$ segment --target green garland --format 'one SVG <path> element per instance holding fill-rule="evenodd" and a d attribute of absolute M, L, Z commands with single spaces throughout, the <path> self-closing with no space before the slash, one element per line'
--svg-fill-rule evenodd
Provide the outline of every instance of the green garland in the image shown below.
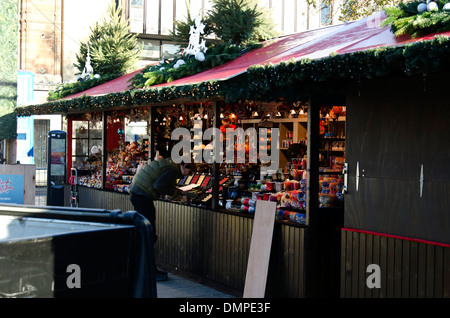
<path fill-rule="evenodd" d="M 291 100 L 310 94 L 314 89 L 338 86 L 345 81 L 356 81 L 391 76 L 399 76 L 424 75 L 436 72 L 450 71 L 450 37 L 439 36 L 432 40 L 416 42 L 403 46 L 385 47 L 364 51 L 339 55 L 334 55 L 317 60 L 305 59 L 295 62 L 287 62 L 276 65 L 256 66 L 250 67 L 245 74 L 224 82 L 205 82 L 193 85 L 140 89 L 98 96 L 85 96 L 68 100 L 63 100 L 37 105 L 18 107 L 14 110 L 18 116 L 59 113 L 64 114 L 108 110 L 116 108 L 134 107 L 139 105 L 146 106 L 153 104 L 166 103 L 177 100 L 209 100 L 217 96 L 228 102 L 235 102 L 241 100 L 263 100 L 272 101 L 276 96 Z"/>
<path fill-rule="evenodd" d="M 279 65 L 253 66 L 247 71 L 247 81 L 252 84 L 247 86 L 244 98 L 261 99 L 273 97 L 273 92 L 295 86 L 298 93 L 304 93 L 321 83 L 341 83 L 346 80 L 353 81 L 358 81 L 389 76 L 404 76 L 421 75 L 450 70 L 450 38 L 445 36 L 438 36 L 432 40 L 413 43 L 398 47 L 385 47 L 352 53 L 332 56 L 316 60 L 305 59 L 295 62 L 280 63 Z"/>
<path fill-rule="evenodd" d="M 436 10 L 430 11 L 426 10 L 420 13 L 418 11 L 418 6 L 420 5 L 426 7 L 426 3 L 422 1 L 415 1 L 407 3 L 400 3 L 399 6 L 384 9 L 387 15 L 387 19 L 383 21 L 383 25 L 391 25 L 391 31 L 397 36 L 399 36 L 407 34 L 413 38 L 430 34 L 442 32 L 450 30 L 450 9 L 444 9 L 444 6 L 450 1 L 446 0 L 436 0 L 437 7 Z"/>
<path fill-rule="evenodd" d="M 261 44 L 254 44 L 248 47 L 244 48 L 240 46 L 224 43 L 210 46 L 205 55 L 205 59 L 202 63 L 193 57 L 189 58 L 179 54 L 178 57 L 171 60 L 166 60 L 159 64 L 150 66 L 143 69 L 139 74 L 135 75 L 131 81 L 132 85 L 136 88 L 142 88 L 165 83 L 169 83 L 177 79 L 193 75 L 221 65 L 229 61 L 233 60 L 242 55 L 242 53 L 257 47 L 261 47 Z M 177 68 L 174 67 L 180 59 L 185 62 Z"/>
<path fill-rule="evenodd" d="M 112 110 L 134 106 L 147 106 L 151 104 L 167 103 L 172 100 L 182 99 L 185 100 L 206 100 L 224 94 L 219 88 L 220 84 L 213 82 L 205 82 L 197 85 L 179 86 L 176 87 L 172 86 L 159 88 L 141 89 L 127 91 L 99 96 L 89 96 L 83 95 L 82 97 L 65 100 L 61 100 L 49 102 L 43 104 L 18 107 L 15 110 L 17 116 L 24 116 L 50 114 L 61 114 L 91 112 Z"/>
<path fill-rule="evenodd" d="M 97 86 L 117 78 L 123 74 L 107 74 L 103 76 L 98 78 L 92 76 L 92 77 L 85 80 L 60 84 L 54 91 L 49 91 L 47 98 L 48 101 L 54 101 L 77 93 L 82 92 L 93 87 Z"/>

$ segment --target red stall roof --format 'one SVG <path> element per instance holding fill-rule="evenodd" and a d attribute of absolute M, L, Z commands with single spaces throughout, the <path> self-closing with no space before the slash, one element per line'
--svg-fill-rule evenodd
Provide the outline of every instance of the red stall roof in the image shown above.
<path fill-rule="evenodd" d="M 157 87 L 180 85 L 189 85 L 209 81 L 220 81 L 229 79 L 245 72 L 250 66 L 257 65 L 277 64 L 291 60 L 298 60 L 302 58 L 318 59 L 326 57 L 333 53 L 342 54 L 371 49 L 383 46 L 395 46 L 434 38 L 436 34 L 413 39 L 408 36 L 396 37 L 390 30 L 390 26 L 381 27 L 381 23 L 386 17 L 383 12 L 377 12 L 369 17 L 353 22 L 316 29 L 285 36 L 264 42 L 261 48 L 255 49 L 230 62 L 206 71 L 168 83 L 152 86 Z M 84 94 L 92 96 L 124 91 L 129 89 L 129 81 L 139 70 L 106 83 L 77 94 L 66 97 L 66 99 L 80 96 Z M 450 32 L 444 32 L 443 35 L 450 36 Z"/>

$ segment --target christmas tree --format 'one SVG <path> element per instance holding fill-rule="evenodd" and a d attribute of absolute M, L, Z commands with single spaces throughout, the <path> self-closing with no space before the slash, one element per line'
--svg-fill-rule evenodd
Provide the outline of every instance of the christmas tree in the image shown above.
<path fill-rule="evenodd" d="M 115 74 L 120 75 L 134 69 L 136 64 L 139 60 L 140 53 L 142 48 L 137 39 L 137 35 L 131 35 L 129 32 L 129 26 L 128 21 L 122 14 L 122 9 L 116 6 L 114 0 L 109 6 L 107 16 L 97 23 L 91 29 L 91 35 L 86 43 L 81 43 L 79 54 L 76 55 L 77 63 L 74 64 L 81 74 L 85 66 L 88 50 L 91 59 L 90 63 L 95 73 L 102 75 Z"/>

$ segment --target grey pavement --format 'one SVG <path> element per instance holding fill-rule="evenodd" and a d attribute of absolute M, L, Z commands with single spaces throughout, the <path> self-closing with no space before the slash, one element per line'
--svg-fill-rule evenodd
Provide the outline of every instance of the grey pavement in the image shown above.
<path fill-rule="evenodd" d="M 168 276 L 168 280 L 162 281 L 157 282 L 157 298 L 235 298 L 235 297 L 226 293 L 222 292 L 210 287 L 203 285 L 182 277 L 169 273 Z"/>

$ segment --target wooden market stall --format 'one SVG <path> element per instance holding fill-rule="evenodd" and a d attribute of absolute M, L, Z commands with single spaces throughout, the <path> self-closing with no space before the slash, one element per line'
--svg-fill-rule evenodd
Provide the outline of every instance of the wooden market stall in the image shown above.
<path fill-rule="evenodd" d="M 295 181 L 299 197 L 292 195 L 294 188 L 271 192 L 278 204 L 266 292 L 266 297 L 336 297 L 367 296 L 368 292 L 355 294 L 365 277 L 358 251 L 371 252 L 359 243 L 368 231 L 449 243 L 448 238 L 434 227 L 449 225 L 445 213 L 449 198 L 441 196 L 448 187 L 448 178 L 435 172 L 428 174 L 434 161 L 423 161 L 424 177 L 405 159 L 412 157 L 415 150 L 407 140 L 407 136 L 440 136 L 442 130 L 430 131 L 436 123 L 445 126 L 445 119 L 423 123 L 425 117 L 434 120 L 437 111 L 448 114 L 443 106 L 443 89 L 429 90 L 418 99 L 404 97 L 406 88 L 396 89 L 395 80 L 408 78 L 415 93 L 423 67 L 404 76 L 405 63 L 394 59 L 378 69 L 393 52 L 405 59 L 402 48 L 409 43 L 415 48 L 424 40 L 437 45 L 430 37 L 411 39 L 407 37 L 397 38 L 386 28 L 369 19 L 301 33 L 272 40 L 228 63 L 202 73 L 147 89 L 127 90 L 129 76 L 84 92 L 81 97 L 70 97 L 63 101 L 18 108 L 18 116 L 47 113 L 62 113 L 68 117 L 69 154 L 72 165 L 87 172 L 90 182 L 78 187 L 79 207 L 133 210 L 126 188 L 133 174 L 118 175 L 123 182 L 108 185 L 112 165 L 118 166 L 107 150 L 125 149 L 129 118 L 139 116 L 147 123 L 147 129 L 129 142 L 138 142 L 144 159 L 151 160 L 159 148 L 154 147 L 157 134 L 166 133 L 161 125 L 167 115 L 183 121 L 187 113 L 200 114 L 208 125 L 219 128 L 223 125 L 220 114 L 241 112 L 237 125 L 268 129 L 279 128 L 283 133 L 278 139 L 279 145 L 283 139 L 307 144 L 305 163 L 293 163 L 297 156 L 286 155 L 290 148 L 279 149 L 281 161 L 275 178 L 278 182 L 288 180 Z M 211 176 L 213 181 L 208 188 L 211 197 L 208 204 L 189 204 L 167 200 L 157 200 L 159 238 L 156 253 L 157 263 L 242 293 L 244 286 L 254 216 L 239 203 L 245 196 L 233 196 L 231 190 L 249 191 L 262 178 L 260 174 L 240 190 L 239 175 L 245 168 L 214 163 L 196 175 Z M 435 194 L 433 204 L 409 206 L 412 201 L 395 196 L 397 190 L 411 200 L 414 187 L 431 184 L 436 191 L 425 188 L 421 195 Z M 427 102 L 433 92 L 438 97 L 437 108 L 428 108 L 426 117 L 420 115 L 412 116 L 409 101 Z M 429 139 L 420 137 L 424 155 L 431 146 L 432 157 L 443 164 L 443 156 Z M 344 204 L 335 191 L 331 201 L 329 183 L 347 191 Z M 273 117 L 251 119 L 253 113 L 269 110 Z M 424 224 L 420 212 L 427 211 L 431 206 L 435 212 Z M 447 275 L 443 266 L 441 290 L 448 290 Z M 446 246 L 435 257 L 448 263 Z M 399 159 L 404 166 L 414 168 L 406 173 L 397 167 Z M 226 209 L 226 198 L 233 198 L 234 208 Z M 386 260 L 388 250 L 380 250 L 379 258 Z M 70 185 L 66 186 L 66 202 L 70 202 Z M 402 216 L 394 222 L 387 218 L 398 213 Z M 443 50 L 438 59 L 448 58 L 448 50 Z M 403 112 L 407 113 L 413 123 L 402 119 Z M 396 178 L 405 178 L 407 184 L 395 182 Z M 94 146 L 102 148 L 103 152 L 91 151 Z M 296 198 L 287 204 L 283 197 Z M 414 216 L 407 226 L 403 226 L 410 218 L 413 210 Z M 430 256 L 429 264 L 439 261 Z M 344 157 L 348 170 L 342 169 Z M 274 113 L 287 111 L 278 118 Z M 344 129 L 330 129 L 343 124 Z M 82 159 L 92 154 L 91 161 Z M 400 107 L 393 112 L 392 104 Z M 390 271 L 393 265 L 385 261 Z M 426 76 L 431 83 L 436 79 Z M 85 149 L 78 155 L 76 149 Z"/>

